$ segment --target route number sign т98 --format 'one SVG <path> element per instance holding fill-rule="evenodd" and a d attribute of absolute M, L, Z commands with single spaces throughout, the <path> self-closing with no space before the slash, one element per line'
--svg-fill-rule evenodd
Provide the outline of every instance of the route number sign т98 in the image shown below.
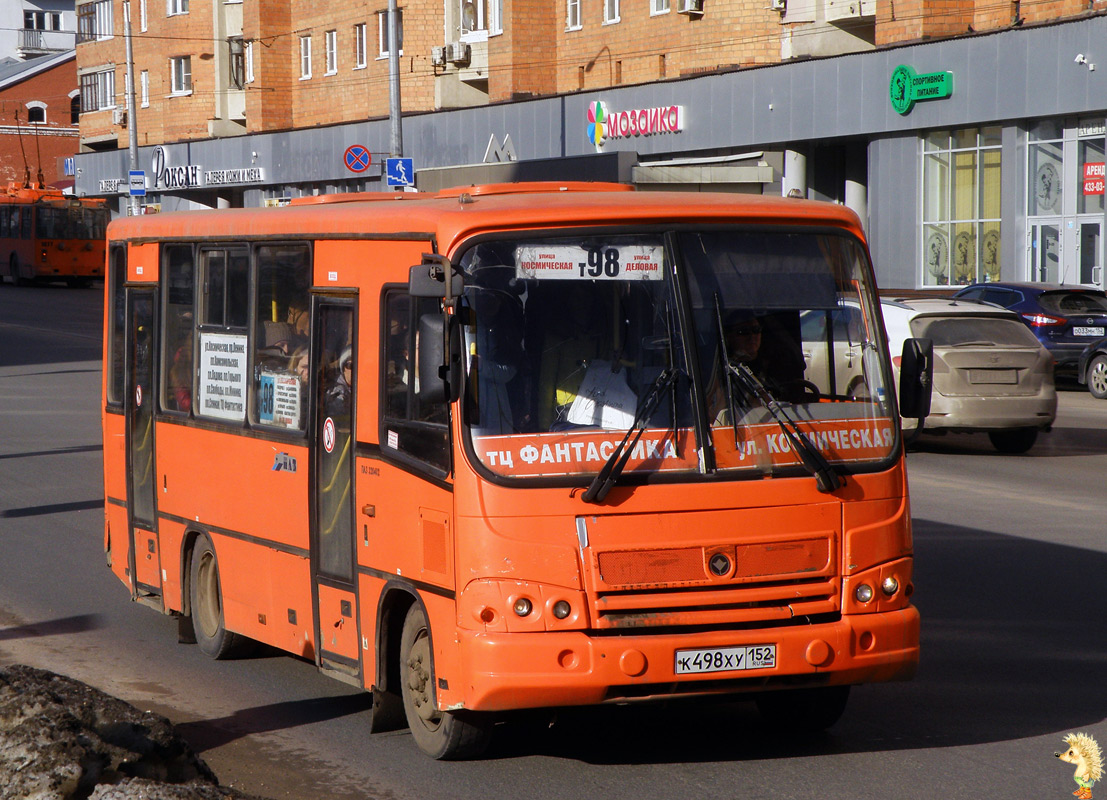
<path fill-rule="evenodd" d="M 573 245 L 546 245 L 523 245 L 516 248 L 515 259 L 517 276 L 526 279 L 581 280 L 663 280 L 663 247 L 659 245 L 615 245 L 586 248 Z"/>

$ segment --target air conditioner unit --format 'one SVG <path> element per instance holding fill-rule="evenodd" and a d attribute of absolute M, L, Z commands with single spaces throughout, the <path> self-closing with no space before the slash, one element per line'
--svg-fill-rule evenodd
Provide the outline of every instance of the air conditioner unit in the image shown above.
<path fill-rule="evenodd" d="M 704 0 L 677 0 L 678 4 L 677 13 L 693 16 L 702 16 L 703 12 Z"/>
<path fill-rule="evenodd" d="M 471 60 L 471 48 L 468 42 L 454 42 L 449 44 L 445 45 L 445 57 L 448 62 L 458 66 L 468 66 Z"/>
<path fill-rule="evenodd" d="M 127 112 L 125 108 L 114 108 L 112 111 L 112 124 L 120 126 L 126 126 L 127 122 Z"/>
<path fill-rule="evenodd" d="M 432 48 L 432 66 L 437 67 L 445 67 L 447 62 L 446 55 L 446 48 L 443 46 L 436 46 Z"/>

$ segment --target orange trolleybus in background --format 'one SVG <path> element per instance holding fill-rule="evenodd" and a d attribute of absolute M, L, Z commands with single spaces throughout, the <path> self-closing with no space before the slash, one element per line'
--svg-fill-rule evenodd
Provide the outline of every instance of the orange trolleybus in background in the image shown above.
<path fill-rule="evenodd" d="M 406 720 L 419 747 L 437 759 L 479 754 L 498 711 L 748 692 L 764 713 L 796 726 L 825 727 L 842 713 L 850 684 L 909 678 L 918 662 L 919 617 L 912 604 L 912 539 L 898 411 L 920 413 L 926 372 L 905 358 L 897 406 L 863 233 L 854 214 L 834 205 L 736 195 L 637 193 L 615 184 L 477 186 L 430 195 L 340 195 L 303 199 L 286 208 L 192 212 L 115 220 L 108 228 L 103 414 L 107 561 L 135 598 L 179 619 L 180 635 L 220 659 L 254 639 L 312 660 L 327 674 L 374 692 L 373 730 Z M 832 316 L 846 302 L 864 317 L 844 349 L 829 323 L 821 340 L 801 342 L 801 320 Z M 842 395 L 833 391 L 835 351 L 861 353 L 863 384 Z M 826 381 L 802 380 L 812 348 L 823 348 Z"/>
<path fill-rule="evenodd" d="M 10 183 L 0 197 L 0 276 L 7 275 L 16 286 L 37 281 L 65 280 L 71 285 L 86 285 L 94 278 L 102 277 L 105 263 L 105 232 L 109 214 L 104 200 L 63 195 L 59 190 Z"/>

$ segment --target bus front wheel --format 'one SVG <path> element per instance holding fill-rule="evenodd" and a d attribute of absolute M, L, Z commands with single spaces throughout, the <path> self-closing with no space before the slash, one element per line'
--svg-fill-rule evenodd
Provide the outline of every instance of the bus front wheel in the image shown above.
<path fill-rule="evenodd" d="M 222 599 L 218 565 L 214 548 L 208 535 L 200 534 L 193 550 L 190 574 L 191 608 L 196 642 L 204 653 L 216 659 L 227 659 L 239 654 L 245 647 L 245 637 L 226 630 L 224 623 Z"/>
<path fill-rule="evenodd" d="M 407 614 L 401 636 L 401 689 L 405 715 L 413 737 L 421 750 L 435 759 L 453 760 L 477 757 L 483 752 L 489 742 L 491 731 L 489 720 L 482 715 L 438 711 L 433 680 L 433 659 L 428 626 L 424 612 L 417 604 Z"/>
<path fill-rule="evenodd" d="M 842 716 L 847 703 L 850 689 L 849 685 L 801 689 L 780 690 L 766 693 L 757 698 L 757 707 L 767 725 L 775 729 L 785 730 L 797 735 L 818 733 L 832 726 Z"/>

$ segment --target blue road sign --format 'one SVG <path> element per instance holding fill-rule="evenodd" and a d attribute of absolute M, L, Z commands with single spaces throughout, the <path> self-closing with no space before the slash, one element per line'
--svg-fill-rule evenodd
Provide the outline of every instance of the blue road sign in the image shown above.
<path fill-rule="evenodd" d="M 146 197 L 145 171 L 141 170 L 131 170 L 129 173 L 129 195 L 133 197 Z"/>
<path fill-rule="evenodd" d="M 388 186 L 414 186 L 415 178 L 412 158 L 386 158 L 386 181 Z"/>

